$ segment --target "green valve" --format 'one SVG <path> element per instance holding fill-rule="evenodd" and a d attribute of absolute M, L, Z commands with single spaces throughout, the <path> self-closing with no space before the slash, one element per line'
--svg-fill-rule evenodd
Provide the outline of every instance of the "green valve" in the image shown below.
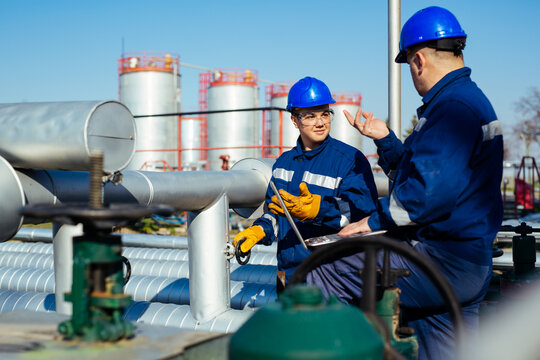
<path fill-rule="evenodd" d="M 384 341 L 359 309 L 339 302 L 336 298 L 332 298 L 326 303 L 323 299 L 322 292 L 317 287 L 302 285 L 298 285 L 286 291 L 276 303 L 270 304 L 258 310 L 231 338 L 229 349 L 229 356 L 230 360 L 239 359 L 348 359 L 383 359 Z"/>

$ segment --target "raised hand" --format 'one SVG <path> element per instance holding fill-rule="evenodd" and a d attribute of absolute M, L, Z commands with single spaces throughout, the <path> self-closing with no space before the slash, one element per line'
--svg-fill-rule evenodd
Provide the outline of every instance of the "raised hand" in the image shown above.
<path fill-rule="evenodd" d="M 377 140 L 383 138 L 389 134 L 389 131 L 387 127 L 385 122 L 380 119 L 374 117 L 372 111 L 371 113 L 363 112 L 360 107 L 353 119 L 352 115 L 346 110 L 343 111 L 345 116 L 350 124 L 358 130 L 362 134 L 372 139 Z M 364 117 L 366 121 L 362 122 L 362 117 Z"/>

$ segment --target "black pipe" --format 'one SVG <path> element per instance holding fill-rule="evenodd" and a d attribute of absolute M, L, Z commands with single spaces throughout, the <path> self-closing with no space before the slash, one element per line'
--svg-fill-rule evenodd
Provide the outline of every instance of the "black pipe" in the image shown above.
<path fill-rule="evenodd" d="M 221 113 L 232 112 L 258 111 L 272 110 L 281 111 L 287 111 L 286 109 L 277 107 L 260 107 L 258 108 L 252 108 L 236 109 L 220 110 L 202 111 L 186 112 L 168 113 L 162 114 L 140 115 L 134 115 L 133 118 L 152 117 L 178 116 L 209 114 Z"/>

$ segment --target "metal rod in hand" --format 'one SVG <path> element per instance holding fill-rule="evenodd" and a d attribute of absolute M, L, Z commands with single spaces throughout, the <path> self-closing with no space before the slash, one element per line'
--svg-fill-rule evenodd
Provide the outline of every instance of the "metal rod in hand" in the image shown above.
<path fill-rule="evenodd" d="M 306 244 L 298 229 L 287 208 L 285 205 L 283 200 L 276 186 L 273 181 L 270 181 L 270 185 L 272 189 L 279 201 L 285 215 L 289 223 L 300 241 L 300 242 L 306 250 L 308 249 Z"/>

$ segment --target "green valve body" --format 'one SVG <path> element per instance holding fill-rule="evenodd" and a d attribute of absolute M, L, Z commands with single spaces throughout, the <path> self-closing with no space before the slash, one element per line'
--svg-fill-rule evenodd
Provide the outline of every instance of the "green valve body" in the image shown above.
<path fill-rule="evenodd" d="M 266 306 L 260 309 L 231 337 L 229 352 L 230 359 L 350 359 L 382 359 L 384 351 L 384 341 L 359 309 L 340 303 L 335 297 L 324 303 L 321 291 L 315 287 L 302 285 L 294 287 L 286 292 L 280 297 L 280 301 Z"/>

